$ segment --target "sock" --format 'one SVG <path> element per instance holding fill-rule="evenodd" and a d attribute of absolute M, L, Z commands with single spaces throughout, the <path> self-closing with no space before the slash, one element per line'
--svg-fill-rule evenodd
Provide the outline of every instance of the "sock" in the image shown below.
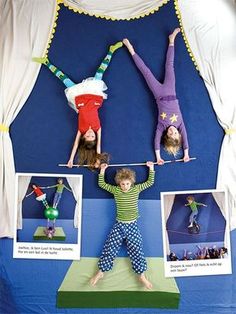
<path fill-rule="evenodd" d="M 37 62 L 43 64 L 48 67 L 51 72 L 58 78 L 61 80 L 66 87 L 70 87 L 76 84 L 65 74 L 59 69 L 57 67 L 50 63 L 49 59 L 45 57 L 41 58 L 37 58 L 35 57 L 31 59 L 35 62 Z"/>
<path fill-rule="evenodd" d="M 49 207 L 47 200 L 46 199 L 42 201 L 42 202 L 46 209 L 47 208 Z"/>
<path fill-rule="evenodd" d="M 123 46 L 123 44 L 122 42 L 118 42 L 115 44 L 110 46 L 109 49 L 109 50 L 106 56 L 103 60 L 95 74 L 94 78 L 98 80 L 102 80 L 103 75 L 107 68 L 115 51 Z"/>
<path fill-rule="evenodd" d="M 122 47 L 123 45 L 124 44 L 120 41 L 116 43 L 117 44 L 112 45 L 109 47 L 109 51 L 111 51 L 113 53 L 118 49 Z"/>

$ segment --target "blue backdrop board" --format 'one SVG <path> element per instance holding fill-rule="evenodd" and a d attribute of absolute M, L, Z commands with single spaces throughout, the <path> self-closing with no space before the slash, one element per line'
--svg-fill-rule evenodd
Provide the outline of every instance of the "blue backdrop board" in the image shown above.
<path fill-rule="evenodd" d="M 34 193 L 29 196 L 24 198 L 22 204 L 22 215 L 24 219 L 40 219 L 45 218 L 44 213 L 45 208 L 41 202 L 36 200 L 36 196 Z M 59 212 L 58 219 L 73 219 L 74 215 L 75 201 L 73 193 L 64 188 L 58 207 Z M 57 184 L 58 177 L 50 177 L 50 174 L 48 177 L 38 176 L 33 176 L 29 185 L 26 195 L 32 192 L 31 184 L 35 184 L 41 187 L 47 187 L 52 186 Z M 51 188 L 43 188 L 42 191 L 46 194 L 46 198 L 49 206 L 52 206 L 54 197 L 56 190 L 56 186 Z M 63 184 L 69 188 L 69 185 L 66 179 L 67 178 L 63 178 Z"/>
<path fill-rule="evenodd" d="M 56 31 L 49 53 L 50 60 L 77 82 L 95 74 L 96 70 L 107 51 L 109 45 L 125 37 L 129 38 L 145 61 L 159 80 L 163 80 L 166 48 L 168 44 L 168 35 L 179 24 L 171 1 L 157 12 L 142 19 L 116 22 L 77 14 L 63 6 L 60 11 Z M 64 93 L 64 86 L 46 67 L 42 66 L 37 82 L 27 102 L 14 122 L 11 130 L 17 171 L 22 172 L 67 173 L 84 173 L 83 190 L 84 196 L 88 198 L 98 198 L 113 197 L 97 187 L 97 175 L 84 169 L 75 169 L 59 168 L 57 165 L 68 161 L 77 128 L 77 115 L 68 105 Z M 182 37 L 178 35 L 176 42 L 176 52 L 175 61 L 177 94 L 189 137 L 190 149 L 190 154 L 198 159 L 187 164 L 179 163 L 166 165 L 158 168 L 158 177 L 155 184 L 155 190 L 146 190 L 141 197 L 147 199 L 159 199 L 159 191 L 202 189 L 215 187 L 218 159 L 223 133 L 216 120 L 205 86 L 188 53 Z M 100 110 L 100 114 L 102 127 L 103 149 L 111 154 L 111 163 L 118 163 L 144 162 L 155 158 L 153 144 L 157 119 L 157 108 L 154 98 L 140 73 L 135 66 L 126 48 L 121 48 L 115 54 L 107 71 L 103 77 L 108 87 L 108 97 Z M 137 167 L 137 180 L 141 181 L 146 178 L 146 167 Z M 109 181 L 113 182 L 115 168 L 107 170 Z M 164 154 L 165 159 L 171 158 Z"/>
<path fill-rule="evenodd" d="M 179 244 L 192 243 L 194 247 L 196 244 L 202 242 L 224 242 L 225 228 L 226 222 L 223 216 L 219 207 L 213 197 L 212 193 L 205 193 L 203 194 L 190 194 L 195 198 L 196 202 L 200 203 L 207 204 L 208 207 L 198 206 L 198 211 L 197 220 L 200 227 L 200 234 L 189 234 L 188 229 L 189 221 L 189 217 L 191 213 L 190 207 L 183 206 L 187 203 L 186 198 L 189 194 L 180 194 L 175 196 L 175 200 L 169 217 L 166 224 L 166 228 L 168 232 L 169 244 Z"/>
<path fill-rule="evenodd" d="M 77 114 L 67 105 L 63 84 L 50 73 L 46 67 L 42 67 L 35 86 L 27 102 L 11 126 L 11 134 L 17 172 L 44 173 L 83 174 L 82 257 L 98 257 L 108 232 L 115 220 L 115 207 L 112 195 L 97 187 L 97 173 L 83 168 L 59 168 L 58 164 L 68 161 L 77 128 Z M 189 56 L 182 37 L 177 35 L 175 50 L 176 88 L 190 143 L 190 155 L 198 159 L 188 163 L 172 163 L 156 168 L 156 180 L 153 187 L 141 193 L 140 207 L 141 215 L 139 222 L 143 237 L 146 257 L 163 257 L 160 206 L 160 191 L 177 191 L 215 188 L 219 154 L 223 133 L 215 117 L 205 86 Z M 60 309 L 56 308 L 56 294 L 72 261 L 12 259 L 12 239 L 0 239 L 0 314 L 13 313 L 17 314 L 30 313 L 114 313 L 226 313 L 236 313 L 236 301 L 235 275 L 176 278 L 181 296 L 179 310 L 139 309 Z M 93 75 L 107 51 L 109 45 L 126 37 L 130 40 L 158 79 L 163 80 L 165 57 L 169 34 L 179 23 L 175 13 L 173 1 L 170 1 L 157 12 L 142 19 L 127 21 L 113 21 L 77 14 L 62 6 L 57 23 L 56 32 L 49 51 L 49 59 L 77 82 Z M 157 110 L 154 98 L 125 48 L 121 48 L 115 54 L 110 66 L 103 77 L 108 87 L 108 96 L 99 112 L 102 125 L 103 150 L 111 153 L 111 163 L 123 163 L 142 162 L 155 159 L 153 143 L 157 119 Z M 134 167 L 138 182 L 146 180 L 147 175 L 147 167 Z M 106 180 L 114 184 L 115 168 L 108 168 Z M 67 206 L 62 206 L 60 214 L 65 221 L 72 216 L 67 211 Z M 66 198 L 69 208 L 73 208 L 74 199 L 68 193 Z M 27 207 L 25 214 L 27 219 L 35 219 L 31 215 L 31 207 Z M 235 232 L 232 232 L 232 247 L 236 240 Z M 126 256 L 126 251 L 123 247 L 119 256 Z M 37 219 L 42 219 L 40 209 L 37 213 Z M 168 159 L 172 158 L 163 152 L 163 158 Z M 234 268 L 236 259 L 232 251 Z"/>

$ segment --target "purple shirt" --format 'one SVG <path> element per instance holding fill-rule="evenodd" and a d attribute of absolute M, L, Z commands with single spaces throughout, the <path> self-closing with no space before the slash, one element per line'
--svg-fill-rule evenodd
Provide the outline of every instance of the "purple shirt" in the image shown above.
<path fill-rule="evenodd" d="M 163 133 L 169 126 L 173 126 L 176 127 L 181 135 L 182 139 L 182 143 L 183 149 L 187 149 L 188 148 L 188 144 L 187 135 L 186 131 L 181 112 L 179 106 L 178 100 L 174 97 L 175 96 L 170 96 L 169 99 L 174 98 L 176 99 L 170 100 L 169 100 L 168 101 L 168 97 L 164 97 L 164 99 L 161 98 L 156 100 L 156 101 L 158 105 L 158 122 L 156 130 L 155 138 L 154 143 L 155 147 L 155 151 L 160 149 L 160 145 L 161 139 Z"/>

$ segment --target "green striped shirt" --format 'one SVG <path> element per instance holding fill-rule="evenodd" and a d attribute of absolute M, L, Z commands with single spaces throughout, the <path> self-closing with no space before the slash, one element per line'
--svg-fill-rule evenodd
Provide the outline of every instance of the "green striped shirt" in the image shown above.
<path fill-rule="evenodd" d="M 71 192 L 71 191 L 68 187 L 63 184 L 57 184 L 55 185 L 49 186 L 48 188 L 56 187 L 57 188 L 56 191 L 58 193 L 62 193 L 64 188 L 65 188 L 69 191 Z"/>
<path fill-rule="evenodd" d="M 206 205 L 202 203 L 198 203 L 194 201 L 190 204 L 191 203 L 186 204 L 186 206 L 190 206 L 190 207 L 192 211 L 192 212 L 197 211 L 198 207 L 197 209 L 197 206 L 202 206 Z"/>
<path fill-rule="evenodd" d="M 126 222 L 131 221 L 137 219 L 139 215 L 138 210 L 138 203 L 139 193 L 153 185 L 154 181 L 155 171 L 150 170 L 148 180 L 140 184 L 137 184 L 130 188 L 130 190 L 124 193 L 119 186 L 110 185 L 106 183 L 104 179 L 104 175 L 99 174 L 98 181 L 98 185 L 105 190 L 113 194 L 116 203 L 117 211 L 117 220 L 122 222 Z"/>

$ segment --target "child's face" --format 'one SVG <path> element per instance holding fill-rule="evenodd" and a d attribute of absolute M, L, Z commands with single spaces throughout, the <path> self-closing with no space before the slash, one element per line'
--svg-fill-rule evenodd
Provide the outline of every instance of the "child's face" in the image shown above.
<path fill-rule="evenodd" d="M 190 204 L 193 203 L 193 199 L 188 199 L 188 203 Z"/>
<path fill-rule="evenodd" d="M 179 137 L 179 132 L 177 128 L 173 126 L 170 126 L 167 131 L 167 136 L 175 140 L 176 138 L 178 141 Z"/>
<path fill-rule="evenodd" d="M 87 130 L 83 137 L 84 137 L 85 141 L 93 141 L 97 138 L 96 137 L 95 133 L 91 128 Z"/>
<path fill-rule="evenodd" d="M 58 181 L 59 184 L 62 184 L 63 182 L 62 178 L 61 180 L 60 178 Z"/>
<path fill-rule="evenodd" d="M 130 189 L 132 185 L 132 182 L 130 180 L 126 179 L 127 180 L 122 180 L 119 185 L 122 191 L 124 192 L 128 192 Z"/>

